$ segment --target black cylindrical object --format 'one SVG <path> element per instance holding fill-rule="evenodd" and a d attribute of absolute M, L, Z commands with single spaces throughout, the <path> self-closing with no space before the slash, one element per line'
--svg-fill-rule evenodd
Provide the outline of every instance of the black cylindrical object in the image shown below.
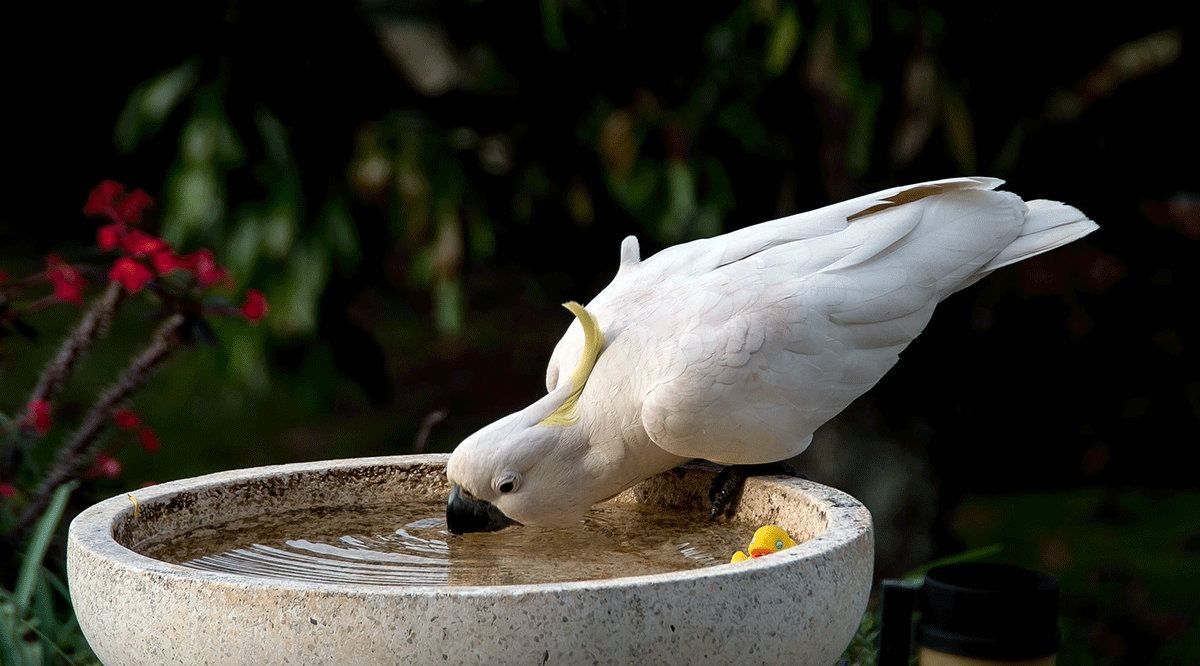
<path fill-rule="evenodd" d="M 878 666 L 908 666 L 909 662 L 912 630 L 912 617 L 917 589 L 904 581 L 886 580 L 882 583 L 880 599 L 880 618 Z"/>
<path fill-rule="evenodd" d="M 1057 624 L 1059 597 L 1058 581 L 1052 575 L 1012 565 L 987 563 L 963 563 L 933 568 L 927 574 L 918 599 L 921 616 L 916 632 L 916 641 L 923 648 L 946 654 L 987 660 L 1006 661 L 1033 659 L 1058 653 L 1061 637 Z"/>

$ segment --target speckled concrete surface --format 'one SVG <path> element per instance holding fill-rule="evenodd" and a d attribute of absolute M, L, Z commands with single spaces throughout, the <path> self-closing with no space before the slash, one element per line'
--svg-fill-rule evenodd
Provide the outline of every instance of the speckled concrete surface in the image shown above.
<path fill-rule="evenodd" d="M 873 555 L 871 520 L 866 508 L 847 494 L 808 481 L 778 477 L 750 479 L 738 508 L 739 516 L 757 524 L 773 523 L 810 540 L 769 557 L 685 572 L 552 585 L 370 588 L 264 580 L 245 576 L 204 572 L 147 558 L 126 548 L 154 534 L 206 523 L 215 512 L 229 516 L 289 508 L 347 505 L 369 496 L 372 504 L 419 494 L 445 497 L 444 454 L 308 463 L 232 471 L 136 490 L 138 508 L 123 494 L 83 511 L 71 524 L 68 548 L 69 583 L 76 612 L 88 641 L 106 666 L 157 664 L 488 664 L 786 664 L 832 665 L 856 629 L 870 591 Z M 691 469 L 666 473 L 622 494 L 615 501 L 639 501 L 674 509 L 701 509 L 712 472 Z"/>

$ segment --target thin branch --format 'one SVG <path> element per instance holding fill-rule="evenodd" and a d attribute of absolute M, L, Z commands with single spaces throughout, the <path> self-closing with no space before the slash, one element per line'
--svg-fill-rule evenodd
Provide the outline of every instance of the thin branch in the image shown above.
<path fill-rule="evenodd" d="M 23 407 L 23 413 L 9 423 L 8 428 L 19 428 L 31 418 L 33 405 L 38 401 L 52 402 L 64 387 L 71 373 L 87 349 L 106 329 L 124 294 L 122 286 L 116 282 L 111 282 L 99 297 L 95 299 L 73 332 L 64 340 L 57 353 L 43 368 L 36 386 Z M 0 479 L 11 479 L 18 456 L 19 437 L 10 437 L 0 455 Z M 37 302 L 39 306 L 43 301 L 56 300 L 51 297 Z"/>
<path fill-rule="evenodd" d="M 67 378 L 87 347 L 95 340 L 106 327 L 124 292 L 120 283 L 110 282 L 100 297 L 96 299 L 75 330 L 63 343 L 55 357 L 49 362 L 41 374 L 40 380 L 26 404 L 27 411 L 29 405 L 37 401 L 52 402 L 63 387 Z"/>
<path fill-rule="evenodd" d="M 419 431 L 414 441 L 413 448 L 413 453 L 424 453 L 427 441 L 433 427 L 444 420 L 448 414 L 448 410 L 437 410 L 428 414 L 423 421 Z"/>
<path fill-rule="evenodd" d="M 21 534 L 32 525 L 45 509 L 57 488 L 77 477 L 84 465 L 94 456 L 98 449 L 99 436 L 111 422 L 114 413 L 180 345 L 179 331 L 186 322 L 185 314 L 176 313 L 165 320 L 156 331 L 149 344 L 123 372 L 117 381 L 101 393 L 87 414 L 70 442 L 60 449 L 56 462 L 34 495 L 17 524 L 16 531 Z"/>

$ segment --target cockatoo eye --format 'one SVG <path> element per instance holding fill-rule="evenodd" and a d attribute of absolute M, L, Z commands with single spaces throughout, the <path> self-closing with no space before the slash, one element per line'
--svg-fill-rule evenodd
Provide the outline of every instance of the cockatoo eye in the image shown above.
<path fill-rule="evenodd" d="M 505 494 L 513 492 L 519 488 L 521 479 L 520 475 L 512 472 L 499 476 L 494 483 L 494 488 L 500 493 Z"/>
<path fill-rule="evenodd" d="M 775 545 L 776 550 L 780 550 L 784 549 L 784 542 L 781 540 L 777 540 L 776 544 Z"/>

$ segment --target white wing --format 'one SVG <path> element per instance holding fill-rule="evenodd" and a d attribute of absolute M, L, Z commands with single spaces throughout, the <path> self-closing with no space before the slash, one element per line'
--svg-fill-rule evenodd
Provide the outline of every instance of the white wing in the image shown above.
<path fill-rule="evenodd" d="M 642 262 L 638 260 L 636 241 L 623 244 L 621 267 L 615 279 L 588 306 L 605 331 L 607 342 L 581 400 L 604 406 L 607 417 L 633 418 L 659 447 L 678 456 L 703 458 L 726 465 L 782 460 L 803 451 L 814 430 L 875 384 L 928 322 L 938 301 L 996 268 L 1056 247 L 1090 232 L 1096 226 L 1075 209 L 1051 202 L 1023 202 L 1014 194 L 992 191 L 1001 180 L 965 177 L 897 188 L 716 237 L 672 247 Z M 582 334 L 575 322 L 556 348 L 546 375 L 549 388 L 557 384 L 560 366 L 569 374 L 582 348 Z"/>

